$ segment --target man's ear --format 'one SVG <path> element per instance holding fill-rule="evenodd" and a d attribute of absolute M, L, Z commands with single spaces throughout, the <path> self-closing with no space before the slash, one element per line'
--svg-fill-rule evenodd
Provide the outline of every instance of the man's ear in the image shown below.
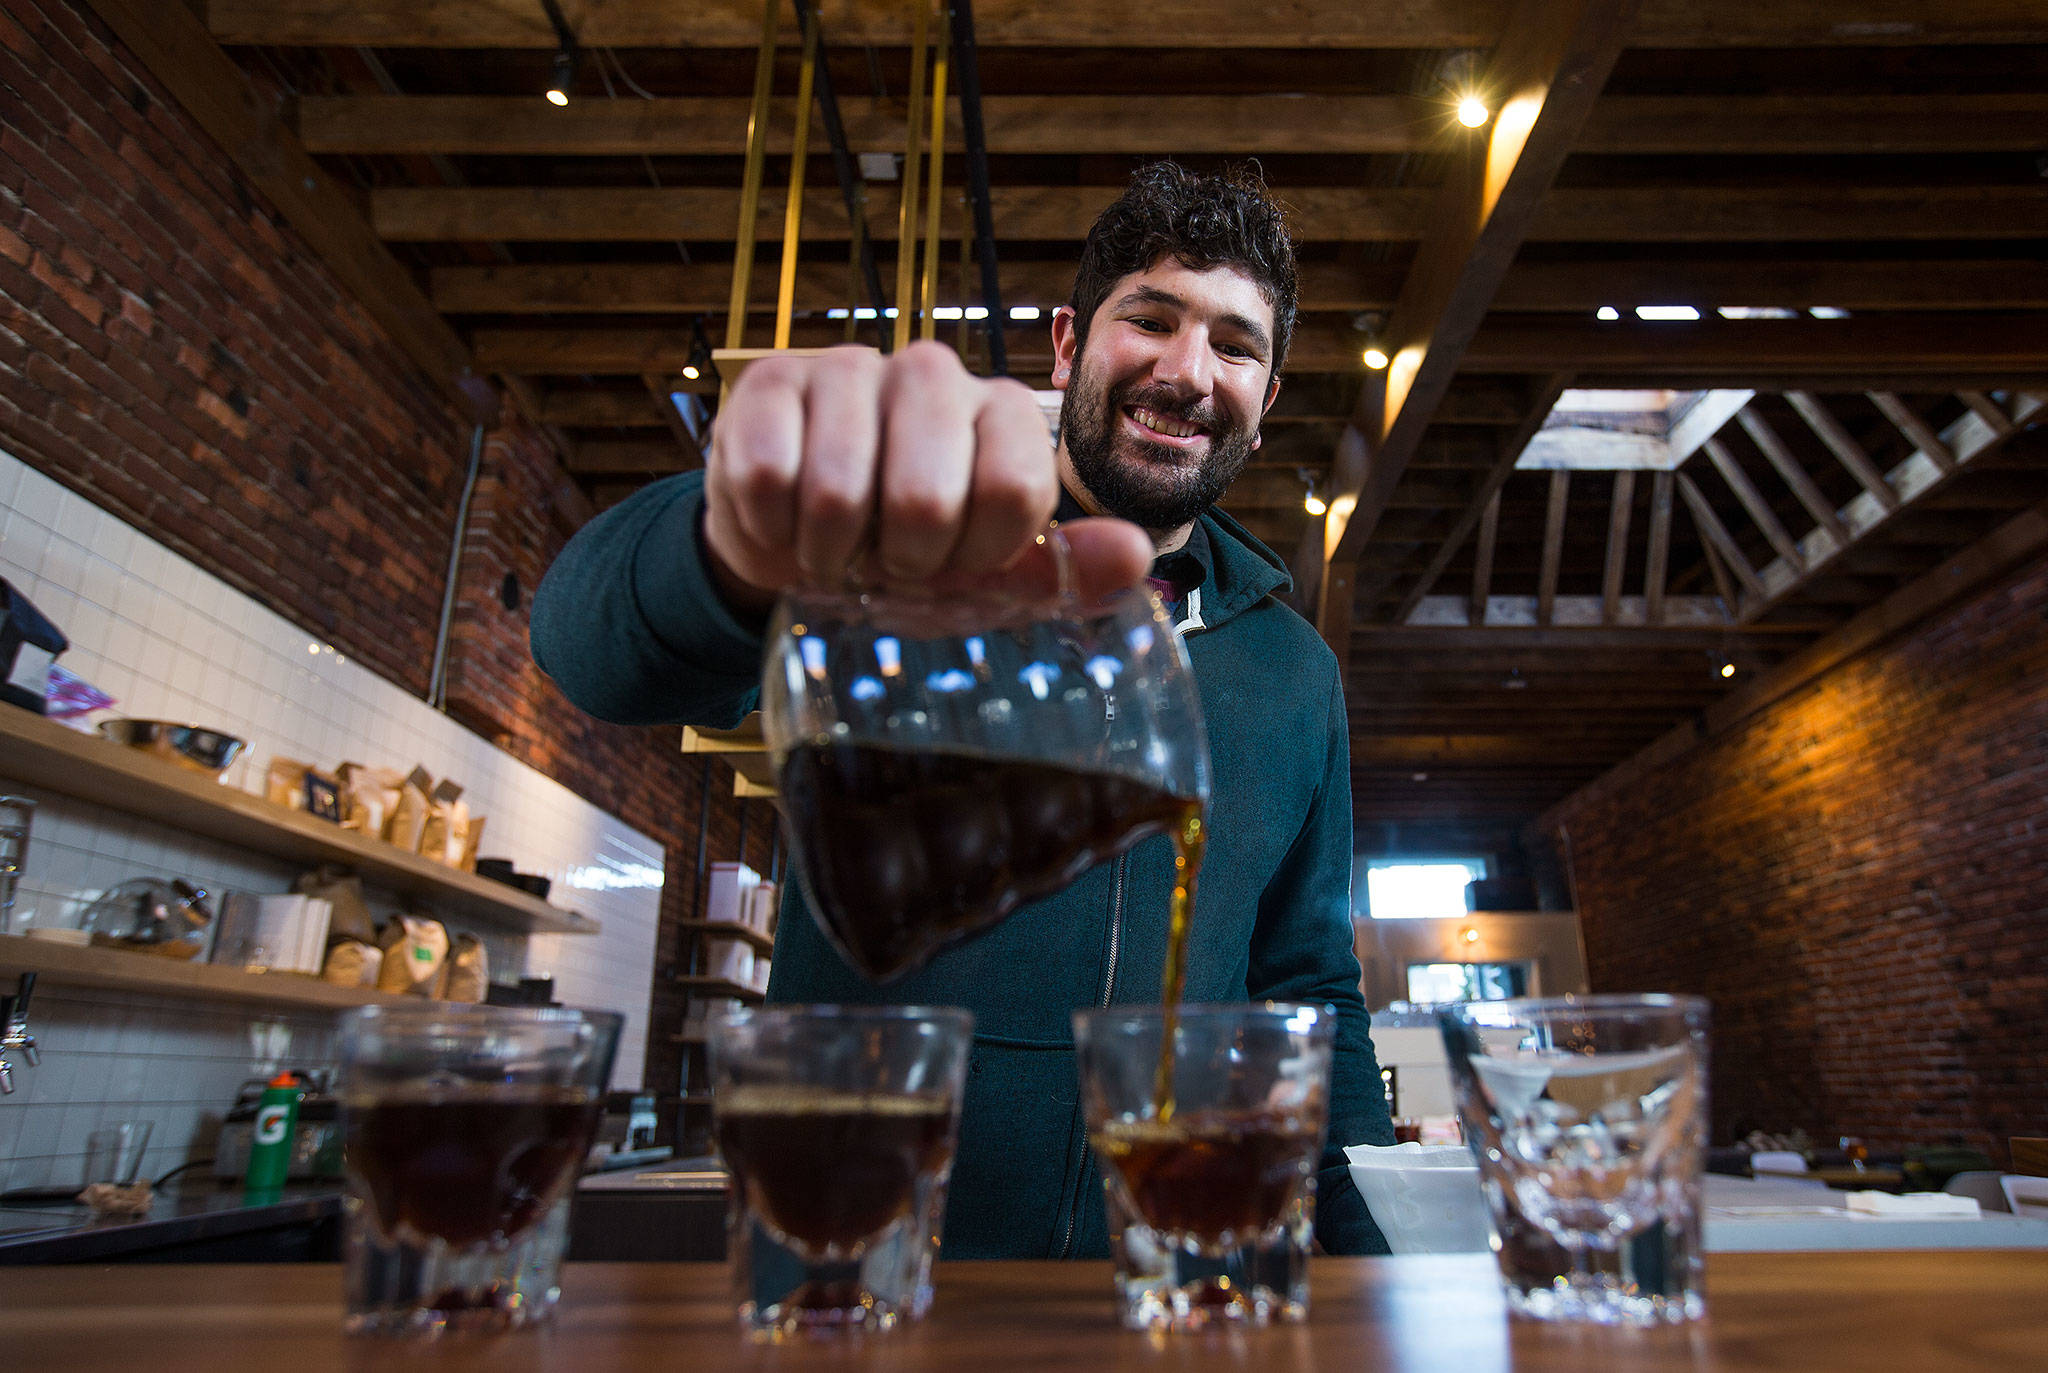
<path fill-rule="evenodd" d="M 1261 420 L 1269 412 L 1276 400 L 1281 388 L 1281 380 L 1276 376 L 1270 383 L 1260 413 Z M 1251 447 L 1255 452 L 1263 442 L 1263 430 L 1254 434 Z"/>
<path fill-rule="evenodd" d="M 1052 317 L 1051 329 L 1055 352 L 1050 383 L 1054 389 L 1064 391 L 1068 387 L 1079 345 L 1076 313 L 1071 306 L 1062 305 L 1055 310 Z"/>

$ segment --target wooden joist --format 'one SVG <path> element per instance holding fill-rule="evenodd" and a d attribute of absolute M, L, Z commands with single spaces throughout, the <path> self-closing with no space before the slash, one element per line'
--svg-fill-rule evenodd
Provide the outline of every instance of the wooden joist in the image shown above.
<path fill-rule="evenodd" d="M 1519 263 L 1509 270 L 1492 305 L 1500 312 L 1590 312 L 1604 305 L 1627 311 L 1639 304 L 1690 303 L 1710 311 L 1715 305 L 1791 308 L 1830 306 L 1853 310 L 2048 309 L 2048 261 L 2032 257 L 1957 260 L 1906 258 L 1859 261 L 1694 260 L 1681 258 Z M 693 263 L 585 263 L 441 267 L 430 271 L 431 295 L 436 308 L 452 314 L 710 313 L 727 309 L 732 270 L 727 262 Z M 1398 294 L 1403 273 L 1397 268 L 1310 261 L 1299 266 L 1300 307 L 1304 312 L 1387 310 Z M 999 271 L 1005 305 L 1051 309 L 1069 299 L 1073 263 L 1005 261 Z M 795 306 L 802 312 L 848 305 L 844 263 L 799 262 Z M 766 314 L 774 309 L 773 273 L 756 271 L 751 307 Z M 877 265 L 886 277 L 893 268 L 893 255 L 882 253 Z M 939 304 L 963 304 L 949 287 L 941 290 Z"/>
<path fill-rule="evenodd" d="M 1424 4 L 1361 6 L 1350 0 L 1305 0 L 1289 7 L 1290 22 L 1234 0 L 1184 0 L 1174 6 L 1170 28 L 1162 32 L 1159 7 L 1136 0 L 1101 0 L 1079 8 L 1060 0 L 996 0 L 976 6 L 976 37 L 979 47 L 1119 47 L 1166 42 L 1187 48 L 1451 49 L 1492 47 L 1500 35 L 1507 6 L 1502 0 L 1437 0 Z M 1671 48 L 2048 43 L 2048 18 L 2033 0 L 1945 0 L 1941 5 L 1867 6 L 1873 17 L 1846 16 L 1837 0 L 1735 0 L 1707 7 L 1690 0 L 1644 0 L 1630 39 L 1637 46 Z M 222 44 L 554 49 L 558 41 L 540 5 L 519 0 L 208 0 L 207 21 Z M 711 0 L 680 7 L 671 0 L 609 0 L 566 7 L 583 47 L 755 48 L 760 40 L 760 7 L 747 0 Z M 905 46 L 909 36 L 909 12 L 894 0 L 829 0 L 819 6 L 822 28 L 835 45 Z M 792 48 L 802 41 L 794 15 L 784 10 L 778 42 Z"/>
<path fill-rule="evenodd" d="M 1360 154 L 1440 151 L 1460 134 L 1446 100 L 1378 95 L 990 95 L 981 101 L 989 154 L 1142 154 L 1160 151 L 1158 129 L 1170 127 L 1175 154 Z M 2048 118 L 2048 93 L 1967 95 L 1799 96 L 1614 96 L 1601 101 L 1587 121 L 1574 150 L 1597 154 L 1884 153 L 2035 151 Z M 299 137 L 314 153 L 560 156 L 739 156 L 744 152 L 750 101 L 739 96 L 576 101 L 561 109 L 527 96 L 301 96 L 296 109 Z M 855 152 L 894 152 L 904 140 L 899 105 L 869 97 L 839 101 L 847 144 Z M 795 125 L 792 101 L 771 106 L 769 153 L 788 155 Z M 950 121 L 949 153 L 965 150 L 956 120 Z M 812 131 L 811 147 L 825 142 L 821 122 Z"/>
<path fill-rule="evenodd" d="M 1916 373 L 1943 380 L 1953 373 L 2048 374 L 2048 332 L 2022 316 L 1928 315 L 1827 321 L 1716 321 L 1680 326 L 1515 321 L 1486 323 L 1465 349 L 1463 364 L 1470 372 L 1549 375 L 1561 359 L 1581 359 L 1591 374 L 1579 384 L 1600 384 L 1613 373 L 1709 380 L 1711 373 L 1760 387 L 1776 372 L 1806 383 L 1839 372 L 1850 379 L 1873 367 L 1908 379 Z M 677 371 L 689 361 L 694 339 L 688 329 L 602 328 L 479 329 L 471 336 L 479 369 L 540 374 L 640 374 L 650 369 Z M 1361 377 L 1365 372 L 1348 342 L 1332 334 L 1306 329 L 1296 340 L 1288 362 L 1289 373 Z M 1011 325 L 1005 333 L 1014 375 L 1042 379 L 1051 368 L 1048 328 L 1041 322 Z M 793 347 L 830 347 L 842 341 L 843 330 L 837 321 L 798 320 L 792 334 Z M 1932 381 L 1916 389 L 1949 389 Z"/>
<path fill-rule="evenodd" d="M 1482 80 L 1499 102 L 1483 148 L 1468 149 L 1436 196 L 1430 222 L 1387 325 L 1384 345 L 1393 362 L 1365 387 L 1330 468 L 1331 510 L 1324 540 L 1324 562 L 1353 560 L 1371 535 L 1509 268 L 1613 65 L 1634 12 L 1634 0 L 1516 0 Z M 1335 627 L 1326 615 L 1317 624 L 1328 639 Z"/>
<path fill-rule="evenodd" d="M 2048 235 L 2048 198 L 2035 186 L 1694 186 L 1559 189 L 1524 209 L 1516 242 L 1769 243 L 1792 241 L 2039 238 Z M 729 240 L 739 217 L 740 191 L 727 187 L 391 187 L 370 192 L 371 217 L 378 234 L 390 241 L 711 242 Z M 1430 223 L 1435 192 L 1422 189 L 1296 187 L 1285 192 L 1295 237 L 1309 242 L 1441 241 Z M 1120 188 L 1109 186 L 1006 186 L 990 191 L 995 231 L 1004 240 L 1079 241 Z M 844 243 L 851 234 L 842 201 L 819 196 L 815 214 L 806 215 L 806 240 Z M 894 187 L 869 187 L 871 238 L 894 242 L 897 196 Z M 772 187 L 763 194 L 755 235 L 760 242 L 779 238 L 783 195 Z M 942 231 L 954 238 L 963 226 L 960 201 L 953 196 L 941 216 Z"/>

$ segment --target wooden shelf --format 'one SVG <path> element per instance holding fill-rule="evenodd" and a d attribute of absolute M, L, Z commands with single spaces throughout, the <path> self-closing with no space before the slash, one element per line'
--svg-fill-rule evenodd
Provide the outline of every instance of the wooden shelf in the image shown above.
<path fill-rule="evenodd" d="M 761 1004 L 765 998 L 763 993 L 718 977 L 695 975 L 677 975 L 674 980 L 676 984 L 708 996 L 719 996 L 737 999 L 748 1004 Z"/>
<path fill-rule="evenodd" d="M 436 912 L 525 933 L 597 933 L 597 921 L 547 903 L 514 888 L 431 861 L 301 812 L 291 811 L 187 769 L 95 735 L 86 735 L 14 707 L 0 707 L 0 777 L 104 806 L 307 867 L 333 863 L 349 867 L 372 884 L 433 907 Z"/>
<path fill-rule="evenodd" d="M 773 799 L 779 795 L 773 763 L 762 735 L 760 717 L 757 712 L 746 717 L 736 729 L 729 731 L 684 726 L 681 749 L 686 754 L 709 755 L 723 759 L 735 769 L 734 795 L 746 799 Z"/>
<path fill-rule="evenodd" d="M 715 937 L 736 938 L 745 941 L 759 953 L 772 955 L 774 948 L 773 937 L 761 933 L 750 926 L 732 922 L 683 919 L 676 922 L 679 928 Z"/>
<path fill-rule="evenodd" d="M 346 1010 L 360 1005 L 416 1003 L 421 997 L 337 986 L 306 975 L 278 972 L 258 973 L 230 967 L 183 961 L 159 955 L 95 947 L 80 947 L 30 937 L 0 935 L 0 977 L 32 971 L 54 984 L 101 989 L 153 993 L 210 1000 Z"/>

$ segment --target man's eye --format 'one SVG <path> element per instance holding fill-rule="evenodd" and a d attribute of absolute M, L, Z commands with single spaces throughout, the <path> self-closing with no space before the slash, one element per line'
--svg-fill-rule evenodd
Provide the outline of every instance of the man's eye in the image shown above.
<path fill-rule="evenodd" d="M 1161 321 L 1145 317 L 1134 317 L 1129 321 L 1137 327 L 1148 332 L 1165 332 L 1167 327 Z"/>

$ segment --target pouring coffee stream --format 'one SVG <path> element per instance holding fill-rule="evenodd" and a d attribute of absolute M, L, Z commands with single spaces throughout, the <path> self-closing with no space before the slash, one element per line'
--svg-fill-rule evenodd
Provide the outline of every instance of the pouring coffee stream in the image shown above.
<path fill-rule="evenodd" d="M 761 696 L 764 731 L 776 763 L 793 856 L 822 928 L 849 965 L 872 982 L 890 982 L 1154 834 L 1166 834 L 1175 846 L 1175 884 L 1161 997 L 1171 1007 L 1181 998 L 1209 783 L 1207 741 L 1188 657 L 1155 595 L 1128 589 L 1086 602 L 1076 592 L 1063 534 L 1046 534 L 1059 584 L 1054 595 L 998 587 L 945 596 L 898 591 L 796 592 L 783 597 L 770 632 Z M 1171 1033 L 1157 1082 L 1157 1112 L 1171 1115 Z"/>

